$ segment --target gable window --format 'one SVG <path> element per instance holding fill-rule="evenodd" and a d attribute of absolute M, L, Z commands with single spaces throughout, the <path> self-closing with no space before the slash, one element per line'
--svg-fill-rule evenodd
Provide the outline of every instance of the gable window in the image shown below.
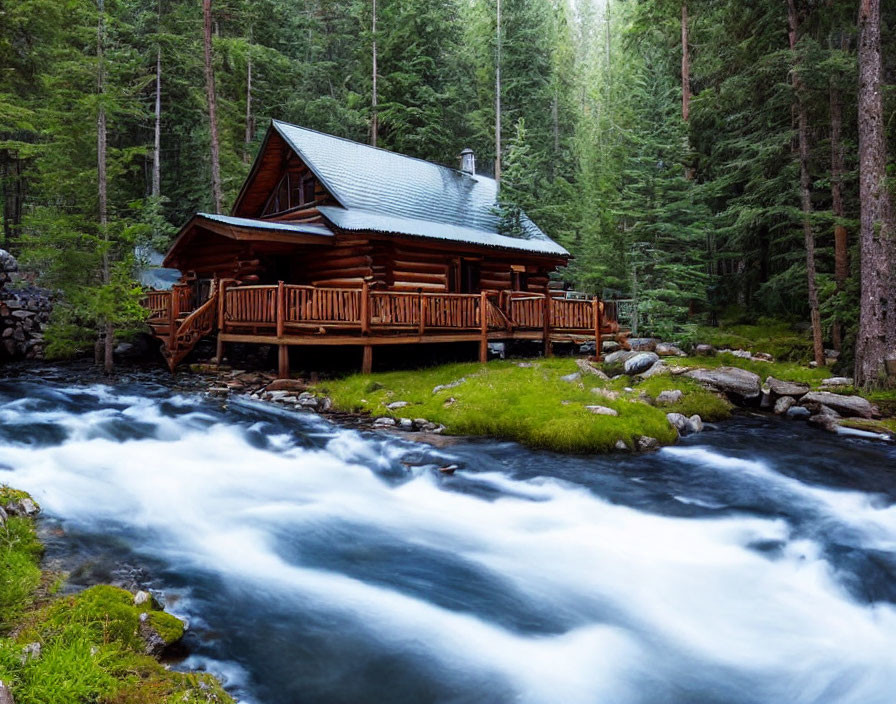
<path fill-rule="evenodd" d="M 286 172 L 272 193 L 265 206 L 262 215 L 266 216 L 275 215 L 292 209 L 312 205 L 315 201 L 315 186 L 314 177 L 310 173 L 300 174 Z"/>

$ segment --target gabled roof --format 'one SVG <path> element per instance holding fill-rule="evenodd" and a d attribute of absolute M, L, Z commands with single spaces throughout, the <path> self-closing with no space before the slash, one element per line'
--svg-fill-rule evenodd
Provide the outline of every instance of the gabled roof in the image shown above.
<path fill-rule="evenodd" d="M 272 121 L 272 127 L 298 155 L 342 208 L 322 207 L 321 212 L 335 227 L 350 230 L 366 230 L 458 241 L 483 246 L 493 246 L 564 257 L 569 256 L 567 251 L 548 237 L 527 217 L 523 216 L 523 236 L 518 238 L 499 234 L 500 219 L 496 212 L 497 182 L 491 178 L 466 172 L 278 121 Z"/>
<path fill-rule="evenodd" d="M 329 237 L 333 237 L 333 232 L 323 224 L 305 223 L 279 222 L 206 213 L 197 213 L 196 218 L 244 228 L 279 231 L 301 234 L 319 235 Z"/>

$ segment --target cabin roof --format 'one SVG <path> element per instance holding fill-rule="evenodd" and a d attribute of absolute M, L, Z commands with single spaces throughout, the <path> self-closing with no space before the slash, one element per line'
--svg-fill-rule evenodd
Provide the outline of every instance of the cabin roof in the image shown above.
<path fill-rule="evenodd" d="M 523 250 L 536 253 L 563 256 L 568 254 L 565 249 L 550 240 L 531 240 L 506 236 L 497 233 L 469 227 L 414 218 L 399 217 L 360 209 L 348 209 L 332 206 L 321 206 L 319 209 L 322 215 L 338 229 L 350 231 L 368 231 L 424 237 L 508 249 Z"/>
<path fill-rule="evenodd" d="M 320 223 L 298 223 L 270 221 L 216 214 L 198 213 L 196 217 L 238 227 L 263 230 L 271 230 L 289 232 L 300 234 L 320 235 L 330 237 L 334 234 L 331 229 Z"/>
<path fill-rule="evenodd" d="M 349 230 L 365 230 L 463 242 L 481 246 L 492 246 L 565 257 L 570 253 L 551 239 L 526 216 L 522 217 L 523 237 L 513 237 L 499 234 L 500 217 L 495 211 L 498 188 L 494 179 L 392 152 L 275 120 L 271 126 L 302 159 L 342 208 L 329 206 L 320 208 L 321 213 L 338 228 Z"/>

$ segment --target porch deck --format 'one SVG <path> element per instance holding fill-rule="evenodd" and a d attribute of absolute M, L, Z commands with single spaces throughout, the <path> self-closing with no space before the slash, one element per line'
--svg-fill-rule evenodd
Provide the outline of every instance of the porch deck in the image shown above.
<path fill-rule="evenodd" d="M 618 333 L 613 307 L 598 300 L 575 300 L 553 297 L 548 293 L 509 291 L 473 294 L 371 290 L 367 285 L 353 289 L 284 284 L 270 285 L 238 285 L 233 281 L 214 282 L 206 300 L 196 305 L 193 288 L 179 283 L 169 291 L 149 291 L 145 300 L 153 333 L 163 341 L 163 352 L 172 371 L 204 336 L 217 334 L 218 359 L 222 358 L 225 343 L 253 343 L 279 346 L 279 375 L 288 376 L 288 347 L 304 345 L 353 345 L 363 347 L 362 371 L 370 373 L 373 346 L 449 342 L 479 342 L 479 359 L 486 362 L 488 342 L 518 339 L 541 340 L 548 356 L 554 342 L 582 342 L 594 338 L 599 355 L 602 336 Z"/>

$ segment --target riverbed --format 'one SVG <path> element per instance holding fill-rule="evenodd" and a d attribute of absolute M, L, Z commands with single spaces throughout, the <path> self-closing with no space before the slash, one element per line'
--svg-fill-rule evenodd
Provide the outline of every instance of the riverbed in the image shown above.
<path fill-rule="evenodd" d="M 186 657 L 174 666 L 216 672 L 240 700 L 252 704 L 392 702 L 499 703 L 892 703 L 896 678 L 896 449 L 891 443 L 826 434 L 795 421 L 745 415 L 648 455 L 563 456 L 490 440 L 464 440 L 439 449 L 395 436 L 340 428 L 318 417 L 242 400 L 228 404 L 149 380 L 126 380 L 114 386 L 70 384 L 57 377 L 53 382 L 26 378 L 0 381 L 0 481 L 32 493 L 44 509 L 41 527 L 50 563 L 72 571 L 69 590 L 102 580 L 149 588 L 190 625 Z M 453 476 L 438 470 L 456 464 Z"/>

